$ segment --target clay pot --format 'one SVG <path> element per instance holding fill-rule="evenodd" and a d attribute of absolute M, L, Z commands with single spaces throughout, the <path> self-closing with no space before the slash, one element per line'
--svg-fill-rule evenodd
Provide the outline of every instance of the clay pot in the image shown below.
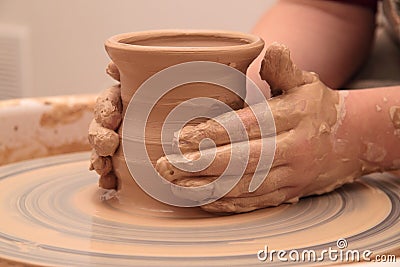
<path fill-rule="evenodd" d="M 120 74 L 122 104 L 124 115 L 128 103 L 141 84 L 154 74 L 168 67 L 181 63 L 193 61 L 209 61 L 225 64 L 245 73 L 249 65 L 260 53 L 264 45 L 263 40 L 253 35 L 234 32 L 166 30 L 168 31 L 152 31 L 128 33 L 114 36 L 106 41 L 105 46 L 108 54 L 119 70 Z M 157 104 L 149 116 L 146 131 L 146 145 L 150 158 L 153 163 L 164 154 L 160 144 L 160 136 L 161 126 L 165 118 L 172 109 L 182 101 L 198 97 L 212 97 L 225 103 L 235 110 L 243 107 L 243 101 L 239 96 L 245 97 L 245 84 L 243 84 L 243 90 L 236 95 L 223 87 L 206 83 L 192 83 L 177 87 L 162 98 Z M 113 165 L 114 171 L 118 178 L 119 189 L 122 194 L 126 191 L 132 193 L 132 186 L 135 187 L 135 183 L 127 169 L 121 146 L 113 157 Z M 198 119 L 190 123 L 199 123 Z M 119 132 L 121 138 L 121 126 Z"/>

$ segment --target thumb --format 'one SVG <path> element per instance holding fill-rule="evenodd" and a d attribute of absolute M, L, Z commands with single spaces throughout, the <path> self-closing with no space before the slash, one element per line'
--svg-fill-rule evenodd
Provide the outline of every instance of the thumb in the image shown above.
<path fill-rule="evenodd" d="M 290 57 L 290 53 L 289 49 L 285 46 L 281 44 L 274 42 L 267 49 L 264 58 L 262 62 L 260 73 L 261 78 L 267 82 L 270 85 L 272 97 L 286 92 L 295 87 L 310 83 L 314 80 L 314 75 L 308 72 L 300 70 L 292 61 Z"/>

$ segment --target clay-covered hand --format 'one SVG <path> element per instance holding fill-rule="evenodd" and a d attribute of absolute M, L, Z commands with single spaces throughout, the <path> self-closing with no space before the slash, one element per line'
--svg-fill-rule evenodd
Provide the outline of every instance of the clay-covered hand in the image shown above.
<path fill-rule="evenodd" d="M 112 164 L 111 157 L 115 152 L 119 145 L 119 136 L 116 131 L 121 123 L 122 115 L 121 93 L 119 85 L 115 85 L 101 92 L 96 101 L 94 112 L 94 118 L 89 127 L 88 137 L 89 142 L 93 149 L 90 161 L 90 170 L 95 170 L 100 175 L 99 186 L 105 189 L 116 189 L 117 185 L 117 179 L 112 170 Z M 114 64 L 110 63 L 107 68 L 107 72 L 110 76 L 119 81 L 119 74 L 118 70 Z"/>
<path fill-rule="evenodd" d="M 358 158 L 357 149 L 351 149 L 343 144 L 336 134 L 343 117 L 343 98 L 340 92 L 329 89 L 321 82 L 316 74 L 299 70 L 291 61 L 289 51 L 286 47 L 278 44 L 273 44 L 267 49 L 260 74 L 262 78 L 268 82 L 275 97 L 268 100 L 274 118 L 276 130 L 276 147 L 274 159 L 270 170 L 261 186 L 255 192 L 249 192 L 249 185 L 258 162 L 261 145 L 261 138 L 272 138 L 262 137 L 255 117 L 249 108 L 245 108 L 236 112 L 245 126 L 250 140 L 250 156 L 244 175 L 236 186 L 223 198 L 201 207 L 207 211 L 221 213 L 238 213 L 281 204 L 295 202 L 301 197 L 316 194 L 320 194 L 331 191 L 345 183 L 351 182 L 362 174 L 361 166 Z M 211 138 L 217 146 L 216 151 L 216 159 L 206 169 L 196 172 L 185 172 L 175 167 L 164 157 L 159 159 L 156 167 L 159 173 L 166 179 L 181 186 L 196 187 L 209 183 L 222 174 L 229 161 L 232 146 L 234 154 L 239 143 L 231 144 L 227 134 L 221 126 L 213 120 L 194 126 L 186 126 L 179 133 L 179 146 L 185 157 L 189 159 L 197 159 L 201 156 L 198 151 L 200 141 L 205 138 Z M 253 108 L 261 118 L 266 112 L 255 105 Z M 235 114 L 229 113 L 221 116 L 222 120 L 229 121 L 229 117 Z"/>

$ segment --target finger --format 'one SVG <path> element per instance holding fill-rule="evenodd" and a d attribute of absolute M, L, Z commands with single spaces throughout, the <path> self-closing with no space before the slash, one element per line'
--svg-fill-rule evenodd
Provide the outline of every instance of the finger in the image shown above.
<path fill-rule="evenodd" d="M 213 177 L 204 177 L 201 179 L 185 178 L 177 180 L 172 181 L 172 183 L 185 188 L 191 188 L 191 191 L 183 190 L 181 189 L 183 188 L 171 187 L 172 193 L 176 196 L 183 199 L 196 201 L 199 202 L 210 199 L 210 198 L 214 198 L 216 194 L 214 184 L 207 187 L 203 187 L 212 182 L 217 178 Z"/>
<path fill-rule="evenodd" d="M 106 69 L 106 73 L 111 76 L 114 80 L 119 81 L 120 81 L 120 74 L 118 69 L 116 65 L 112 62 L 110 62 L 107 67 Z"/>
<path fill-rule="evenodd" d="M 118 183 L 118 182 L 117 178 L 113 172 L 110 172 L 110 173 L 103 175 L 100 176 L 99 181 L 99 187 L 106 189 L 117 189 Z"/>
<path fill-rule="evenodd" d="M 237 117 L 242 122 L 246 133 L 243 133 L 243 137 L 240 141 L 258 139 L 279 134 L 284 131 L 288 131 L 295 128 L 303 115 L 306 104 L 305 99 L 295 99 L 299 97 L 295 96 L 284 96 L 288 99 L 279 96 L 268 101 L 268 106 L 264 103 L 259 103 L 249 107 L 236 111 L 226 113 L 218 117 L 214 120 L 212 119 L 194 126 L 185 126 L 179 133 L 178 139 L 174 139 L 175 146 L 179 146 L 182 153 L 185 153 L 199 150 L 199 145 L 202 140 L 209 138 L 213 140 L 216 146 L 222 146 L 234 142 L 228 134 L 223 125 L 228 126 L 232 131 L 236 133 L 240 131 L 239 127 L 235 126 L 238 122 Z M 267 109 L 270 108 L 272 113 L 272 118 Z M 259 125 L 262 125 L 262 132 Z"/>
<path fill-rule="evenodd" d="M 223 125 L 228 125 L 232 130 L 238 122 L 237 117 L 242 122 L 247 134 L 247 138 L 244 134 L 243 141 L 247 139 L 252 140 L 280 134 L 295 128 L 305 115 L 305 111 L 307 107 L 307 102 L 300 94 L 292 94 L 290 95 L 278 96 L 268 100 L 268 106 L 264 103 L 260 103 L 240 110 L 226 113 L 220 116 L 215 120 L 212 119 L 194 126 L 185 126 L 179 133 L 178 139 L 174 140 L 175 146 L 179 146 L 182 153 L 185 153 L 199 150 L 199 145 L 202 140 L 209 138 L 213 140 L 216 146 L 222 146 L 233 142 Z M 273 119 L 268 111 L 268 107 L 271 111 Z M 263 132 L 259 126 L 262 125 Z"/>
<path fill-rule="evenodd" d="M 277 43 L 272 43 L 267 49 L 264 58 L 262 62 L 260 73 L 261 78 L 267 82 L 270 86 L 272 96 L 280 95 L 281 93 L 286 92 L 291 89 L 311 82 L 314 76 L 307 72 L 304 72 L 297 67 L 292 61 L 290 57 L 290 53 L 289 49 L 285 46 Z"/>
<path fill-rule="evenodd" d="M 111 157 L 103 157 L 98 155 L 95 150 L 92 150 L 92 152 L 90 160 L 90 170 L 94 170 L 100 175 L 104 175 L 108 173 L 112 170 L 112 162 Z"/>
<path fill-rule="evenodd" d="M 277 206 L 283 203 L 288 202 L 292 203 L 298 201 L 298 189 L 294 187 L 284 187 L 276 190 L 267 194 L 258 196 L 251 197 L 235 198 L 223 198 L 212 203 L 201 206 L 203 210 L 214 213 L 239 213 L 251 211 L 262 208 L 274 206 Z"/>
<path fill-rule="evenodd" d="M 93 119 L 89 127 L 88 136 L 89 142 L 98 155 L 104 157 L 108 156 L 112 156 L 115 152 L 119 145 L 119 138 L 118 134 L 114 131 L 103 127 Z"/>
<path fill-rule="evenodd" d="M 225 170 L 231 160 L 238 164 L 232 167 L 239 173 L 239 167 L 245 168 L 245 173 L 249 173 L 256 168 L 261 151 L 262 141 L 261 139 L 257 139 L 246 142 L 230 144 L 218 147 L 215 149 L 207 149 L 200 151 L 192 152 L 184 154 L 184 155 L 188 161 L 183 164 L 181 159 L 171 157 L 169 162 L 167 157 L 163 157 L 158 160 L 156 165 L 156 169 L 162 177 L 170 181 L 171 181 L 186 177 L 216 176 L 220 176 Z M 200 171 L 191 171 L 193 164 L 193 162 L 199 159 L 203 161 L 212 162 L 208 167 Z M 247 164 L 243 160 L 243 156 L 246 152 L 249 148 L 249 158 Z M 239 164 L 243 164 L 240 167 Z"/>
<path fill-rule="evenodd" d="M 249 187 L 254 174 L 246 174 L 232 190 L 227 194 L 223 197 L 228 197 L 232 198 L 239 197 L 250 197 L 263 195 L 274 191 L 280 188 L 291 186 L 296 183 L 293 179 L 293 170 L 290 165 L 283 165 L 276 167 L 272 168 L 268 173 L 265 173 L 265 177 L 263 183 L 253 192 L 249 192 Z"/>
<path fill-rule="evenodd" d="M 238 123 L 242 123 L 246 132 L 242 133 L 243 140 L 260 138 L 261 135 L 258 122 L 253 112 L 260 114 L 259 117 L 265 117 L 265 110 L 263 110 L 260 104 L 252 109 L 246 108 L 236 111 L 232 111 L 219 116 L 215 118 L 199 124 L 195 126 L 185 126 L 179 133 L 178 140 L 174 140 L 178 145 L 182 153 L 199 150 L 199 143 L 206 138 L 212 139 L 216 146 L 222 146 L 233 142 L 228 133 L 229 132 L 235 131 L 235 135 L 240 129 Z M 227 129 L 223 127 L 227 127 Z"/>
<path fill-rule="evenodd" d="M 116 130 L 119 126 L 122 118 L 121 112 L 122 114 L 121 91 L 119 84 L 118 86 L 113 86 L 105 90 L 98 96 L 96 100 L 96 104 L 94 110 L 94 115 L 97 123 L 104 127 L 112 130 Z"/>
<path fill-rule="evenodd" d="M 240 174 L 242 170 L 240 167 L 244 167 L 244 174 L 249 174 L 258 171 L 265 170 L 270 166 L 258 165 L 261 153 L 273 153 L 273 151 L 268 151 L 265 142 L 267 140 L 256 139 L 249 142 L 235 143 L 217 147 L 216 150 L 210 149 L 183 154 L 189 160 L 185 165 L 170 158 L 171 162 L 169 162 L 167 157 L 163 157 L 158 160 L 156 165 L 156 169 L 160 175 L 169 181 L 177 180 L 187 177 L 198 177 L 200 178 L 205 176 L 214 177 L 218 177 L 223 174 L 231 160 L 234 163 L 239 162 L 243 164 L 242 166 L 238 165 L 238 170 L 235 174 Z M 290 148 L 294 141 L 294 131 L 289 131 L 278 136 L 276 140 L 276 147 L 272 167 L 286 164 L 290 162 L 294 155 L 290 152 Z M 190 172 L 193 162 L 201 157 L 205 157 L 204 160 L 208 160 L 214 156 L 215 152 L 215 158 L 209 166 L 203 170 Z M 244 162 L 245 152 L 249 147 L 249 155 L 247 163 Z"/>
<path fill-rule="evenodd" d="M 243 176 L 233 189 L 226 193 L 226 185 L 230 182 L 228 177 L 222 177 L 217 180 L 218 177 L 201 177 L 203 178 L 195 177 L 196 178 L 188 177 L 172 181 L 175 184 L 184 187 L 201 187 L 216 181 L 208 189 L 208 191 L 200 190 L 202 197 L 198 196 L 201 199 L 214 198 L 218 196 L 222 196 L 231 198 L 240 197 L 249 197 L 263 195 L 284 187 L 285 187 L 297 184 L 293 179 L 293 171 L 290 166 L 285 165 L 274 168 L 271 169 L 269 173 L 265 173 L 265 179 L 261 186 L 255 192 L 249 192 L 249 186 L 254 174 L 247 174 Z M 184 196 L 179 195 L 180 191 L 176 191 L 177 196 L 184 197 Z"/>

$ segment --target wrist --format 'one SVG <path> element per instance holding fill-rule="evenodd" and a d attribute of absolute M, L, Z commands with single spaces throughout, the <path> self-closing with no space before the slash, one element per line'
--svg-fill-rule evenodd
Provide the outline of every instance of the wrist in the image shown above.
<path fill-rule="evenodd" d="M 337 158 L 341 159 L 342 164 L 348 165 L 347 168 L 349 168 L 360 174 L 365 174 L 365 169 L 362 164 L 362 144 L 360 136 L 363 135 L 361 127 L 359 125 L 359 111 L 355 108 L 360 104 L 352 91 L 345 90 L 336 91 L 339 96 L 339 100 L 336 106 L 337 110 L 337 120 L 333 128 L 333 149 Z"/>
<path fill-rule="evenodd" d="M 400 150 L 400 136 L 398 135 L 390 116 L 390 109 L 398 104 L 400 97 L 399 90 L 395 88 L 383 88 L 343 91 L 338 93 L 344 97 L 344 115 L 335 138 L 347 141 L 346 153 L 358 159 L 362 174 L 366 174 L 378 171 L 385 171 L 399 168 Z"/>

